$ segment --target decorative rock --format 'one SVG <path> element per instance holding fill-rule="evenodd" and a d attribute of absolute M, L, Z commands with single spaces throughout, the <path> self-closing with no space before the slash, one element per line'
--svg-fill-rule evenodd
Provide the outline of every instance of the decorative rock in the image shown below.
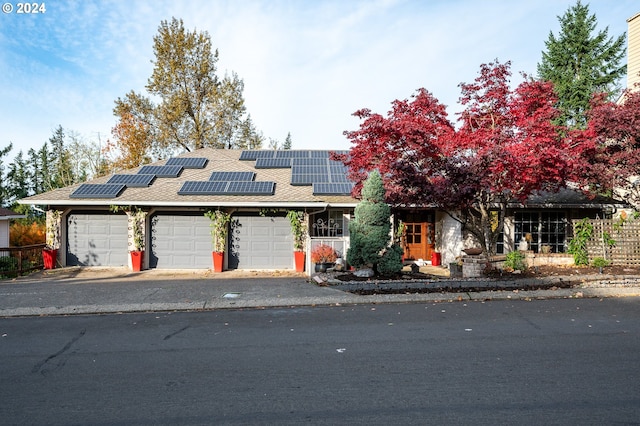
<path fill-rule="evenodd" d="M 364 268 L 366 269 L 361 269 L 354 272 L 354 275 L 358 277 L 360 277 L 369 278 L 374 276 L 374 271 L 370 268 Z"/>

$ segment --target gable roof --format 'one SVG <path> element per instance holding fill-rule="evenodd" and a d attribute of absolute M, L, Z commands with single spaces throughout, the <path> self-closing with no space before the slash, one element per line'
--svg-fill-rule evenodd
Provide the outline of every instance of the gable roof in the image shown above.
<path fill-rule="evenodd" d="M 7 220 L 14 219 L 23 218 L 26 216 L 21 214 L 20 214 L 8 209 L 0 207 L 0 220 Z"/>
<path fill-rule="evenodd" d="M 316 151 L 304 150 L 278 151 L 268 150 L 248 151 L 204 148 L 169 159 L 121 172 L 116 175 L 104 176 L 82 184 L 74 185 L 25 198 L 18 202 L 24 204 L 58 206 L 95 206 L 128 205 L 160 207 L 309 207 L 330 205 L 347 207 L 356 205 L 358 200 L 344 193 L 328 193 L 313 189 L 313 184 L 293 184 L 292 167 L 266 168 L 258 167 L 256 156 L 247 153 L 258 153 L 261 158 L 281 156 L 295 156 L 328 158 L 330 151 Z M 205 195 L 195 195 L 202 192 L 183 190 L 186 182 L 192 182 L 190 188 L 205 188 Z M 211 184 L 210 178 L 220 180 L 220 184 Z M 214 178 L 213 172 L 219 172 L 221 176 Z M 346 173 L 342 173 L 342 183 L 346 182 L 345 177 Z M 338 174 L 334 174 L 334 179 L 338 179 Z M 342 163 L 331 163 L 338 166 Z M 156 166 L 166 166 L 160 169 Z"/>

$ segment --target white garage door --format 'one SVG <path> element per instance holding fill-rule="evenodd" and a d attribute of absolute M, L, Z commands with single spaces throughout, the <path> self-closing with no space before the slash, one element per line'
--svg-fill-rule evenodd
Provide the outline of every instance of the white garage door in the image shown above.
<path fill-rule="evenodd" d="M 127 219 L 126 215 L 84 213 L 70 213 L 67 218 L 67 266 L 126 266 L 128 262 L 127 227 Z"/>
<path fill-rule="evenodd" d="M 210 232 L 210 220 L 202 214 L 187 215 L 157 214 L 151 218 L 151 248 L 149 263 L 151 268 L 168 269 L 201 269 L 212 268 L 212 246 Z"/>
<path fill-rule="evenodd" d="M 233 216 L 230 232 L 230 247 L 228 259 L 230 269 L 293 269 L 293 245 L 289 221 L 285 217 Z"/>

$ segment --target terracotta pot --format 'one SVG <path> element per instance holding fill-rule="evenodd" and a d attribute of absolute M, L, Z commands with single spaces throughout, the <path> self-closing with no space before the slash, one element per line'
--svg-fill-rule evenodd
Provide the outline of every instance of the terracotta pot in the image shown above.
<path fill-rule="evenodd" d="M 133 271 L 137 272 L 142 270 L 142 265 L 144 257 L 144 251 L 134 251 L 130 252 L 131 257 L 132 269 Z"/>
<path fill-rule="evenodd" d="M 42 252 L 43 257 L 44 269 L 54 269 L 56 265 L 57 255 L 58 250 L 56 249 L 43 249 L 43 254 Z"/>
<path fill-rule="evenodd" d="M 295 251 L 294 254 L 295 268 L 296 272 L 304 272 L 305 262 L 305 252 L 303 251 Z"/>
<path fill-rule="evenodd" d="M 212 255 L 213 258 L 214 272 L 222 272 L 223 268 L 224 258 L 224 252 L 213 252 Z"/>

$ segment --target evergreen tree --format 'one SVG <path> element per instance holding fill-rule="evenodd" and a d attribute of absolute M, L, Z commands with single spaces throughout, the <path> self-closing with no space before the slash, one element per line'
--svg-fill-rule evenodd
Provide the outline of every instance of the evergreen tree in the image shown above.
<path fill-rule="evenodd" d="M 615 39 L 608 36 L 608 27 L 596 33 L 597 20 L 595 15 L 590 15 L 588 5 L 584 5 L 578 0 L 576 4 L 568 9 L 563 16 L 559 17 L 560 31 L 557 37 L 551 31 L 545 44 L 547 51 L 542 53 L 542 59 L 537 68 L 539 79 L 553 81 L 558 98 L 558 105 L 561 115 L 555 123 L 584 129 L 592 93 L 603 92 L 613 96 L 618 93 L 618 82 L 626 73 L 626 65 L 621 65 L 626 53 L 625 44 L 625 33 Z"/>
<path fill-rule="evenodd" d="M 380 173 L 376 169 L 370 173 L 364 184 L 362 191 L 362 199 L 355 208 L 355 217 L 349 224 L 349 229 L 351 241 L 346 260 L 352 265 L 356 267 L 371 265 L 376 273 L 390 274 L 398 271 L 402 268 L 401 257 L 401 251 L 396 247 L 389 248 L 391 224 L 390 218 L 391 214 L 390 207 L 385 201 L 385 190 Z"/>
<path fill-rule="evenodd" d="M 291 134 L 289 131 L 285 140 L 283 147 L 284 150 L 290 150 L 292 149 L 292 145 Z"/>
<path fill-rule="evenodd" d="M 0 149 L 0 207 L 9 207 L 9 190 L 7 186 L 7 180 L 5 174 L 5 168 L 3 164 L 3 157 L 7 155 L 12 149 L 13 146 L 11 142 L 7 147 Z"/>
<path fill-rule="evenodd" d="M 21 149 L 17 155 L 9 166 L 6 178 L 7 180 L 9 204 L 13 207 L 16 200 L 32 195 L 30 192 L 30 185 L 31 179 L 29 171 L 24 159 L 24 155 Z"/>
<path fill-rule="evenodd" d="M 49 140 L 51 147 L 49 162 L 52 166 L 52 170 L 51 189 L 64 187 L 76 183 L 76 177 L 74 173 L 74 167 L 72 163 L 79 159 L 72 159 L 68 149 L 65 145 L 65 134 L 62 126 L 58 126 Z"/>

